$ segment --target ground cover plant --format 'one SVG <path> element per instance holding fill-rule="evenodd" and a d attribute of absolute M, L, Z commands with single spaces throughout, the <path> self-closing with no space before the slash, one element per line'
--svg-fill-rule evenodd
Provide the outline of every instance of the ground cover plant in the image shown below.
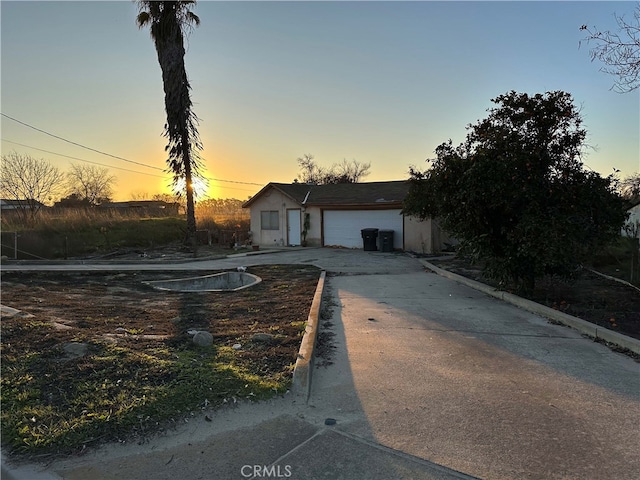
<path fill-rule="evenodd" d="M 193 276 L 193 272 L 2 272 L 3 304 L 21 310 L 25 316 L 4 317 L 1 324 L 2 370 L 2 422 L 3 442 L 14 454 L 47 455 L 77 452 L 103 441 L 139 439 L 189 418 L 191 413 L 237 402 L 241 399 L 262 399 L 287 392 L 319 274 L 317 267 L 300 265 L 253 266 L 248 270 L 264 279 L 261 284 L 241 291 L 189 293 L 158 291 L 142 282 L 146 280 Z M 205 330 L 213 334 L 213 347 L 198 347 L 193 342 L 189 330 Z"/>

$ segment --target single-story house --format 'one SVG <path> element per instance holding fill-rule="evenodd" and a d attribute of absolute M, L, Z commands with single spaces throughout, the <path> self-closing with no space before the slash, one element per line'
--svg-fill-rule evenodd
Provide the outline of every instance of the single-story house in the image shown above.
<path fill-rule="evenodd" d="M 252 244 L 262 246 L 327 246 L 364 249 L 362 230 L 371 228 L 393 231 L 393 249 L 421 253 L 432 253 L 441 251 L 450 240 L 433 219 L 423 220 L 402 214 L 403 201 L 409 191 L 408 181 L 377 182 L 318 185 L 299 183 L 269 183 L 242 205 L 250 210 Z"/>
<path fill-rule="evenodd" d="M 44 204 L 36 200 L 30 199 L 0 199 L 0 210 L 16 210 L 23 209 L 29 210 L 33 208 L 37 209 L 46 208 Z"/>

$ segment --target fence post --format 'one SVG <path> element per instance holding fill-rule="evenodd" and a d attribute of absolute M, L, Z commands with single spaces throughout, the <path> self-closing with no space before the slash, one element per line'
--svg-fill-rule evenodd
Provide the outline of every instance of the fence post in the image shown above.
<path fill-rule="evenodd" d="M 18 258 L 18 231 L 14 232 L 14 259 L 17 260 Z"/>

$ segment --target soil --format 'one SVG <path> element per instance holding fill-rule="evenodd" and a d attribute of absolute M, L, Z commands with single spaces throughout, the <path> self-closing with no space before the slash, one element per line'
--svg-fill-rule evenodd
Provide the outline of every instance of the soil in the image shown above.
<path fill-rule="evenodd" d="M 525 298 L 580 318 L 589 322 L 640 340 L 640 291 L 627 285 L 605 278 L 584 268 L 575 279 L 570 281 L 560 279 L 556 277 L 546 277 L 537 281 L 534 292 Z M 477 265 L 473 265 L 465 259 L 452 257 L 448 259 L 426 259 L 430 262 L 439 267 L 469 278 L 497 287 L 496 283 L 483 276 L 481 268 Z"/>
<path fill-rule="evenodd" d="M 145 281 L 195 276 L 193 271 L 145 272 L 2 272 L 2 304 L 34 316 L 28 320 L 54 323 L 57 328 L 45 337 L 31 338 L 19 327 L 24 318 L 2 318 L 2 344 L 10 343 L 13 350 L 27 352 L 31 350 L 100 337 L 126 343 L 127 348 L 142 351 L 159 342 L 175 346 L 192 341 L 188 330 L 206 330 L 212 334 L 216 345 L 247 345 L 257 332 L 278 336 L 278 342 L 256 349 L 244 348 L 239 353 L 266 374 L 285 371 L 295 362 L 319 275 L 319 268 L 305 265 L 268 265 L 251 267 L 247 271 L 262 278 L 262 283 L 236 292 L 209 292 L 187 293 L 160 291 L 144 283 Z M 219 272 L 201 271 L 202 275 Z"/>

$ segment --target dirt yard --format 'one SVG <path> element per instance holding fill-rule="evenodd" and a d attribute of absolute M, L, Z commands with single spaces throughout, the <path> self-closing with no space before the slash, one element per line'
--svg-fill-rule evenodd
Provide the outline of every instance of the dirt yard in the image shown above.
<path fill-rule="evenodd" d="M 248 271 L 263 278 L 258 285 L 236 292 L 218 292 L 186 293 L 158 291 L 143 281 L 194 276 L 193 272 L 93 272 L 71 273 L 49 272 L 2 272 L 2 304 L 34 316 L 31 321 L 53 322 L 58 328 L 41 338 L 29 338 L 19 326 L 25 319 L 2 319 L 2 341 L 4 351 L 27 352 L 32 349 L 53 348 L 67 342 L 89 340 L 96 337 L 126 343 L 127 348 L 143 351 L 151 344 L 161 342 L 176 347 L 191 341 L 190 330 L 206 330 L 212 334 L 216 345 L 243 345 L 239 355 L 258 366 L 259 373 L 271 373 L 284 370 L 295 361 L 319 275 L 318 268 L 301 265 L 252 266 Z M 258 348 L 248 348 L 257 333 L 270 335 L 273 341 Z M 199 274 L 217 273 L 204 271 Z"/>

